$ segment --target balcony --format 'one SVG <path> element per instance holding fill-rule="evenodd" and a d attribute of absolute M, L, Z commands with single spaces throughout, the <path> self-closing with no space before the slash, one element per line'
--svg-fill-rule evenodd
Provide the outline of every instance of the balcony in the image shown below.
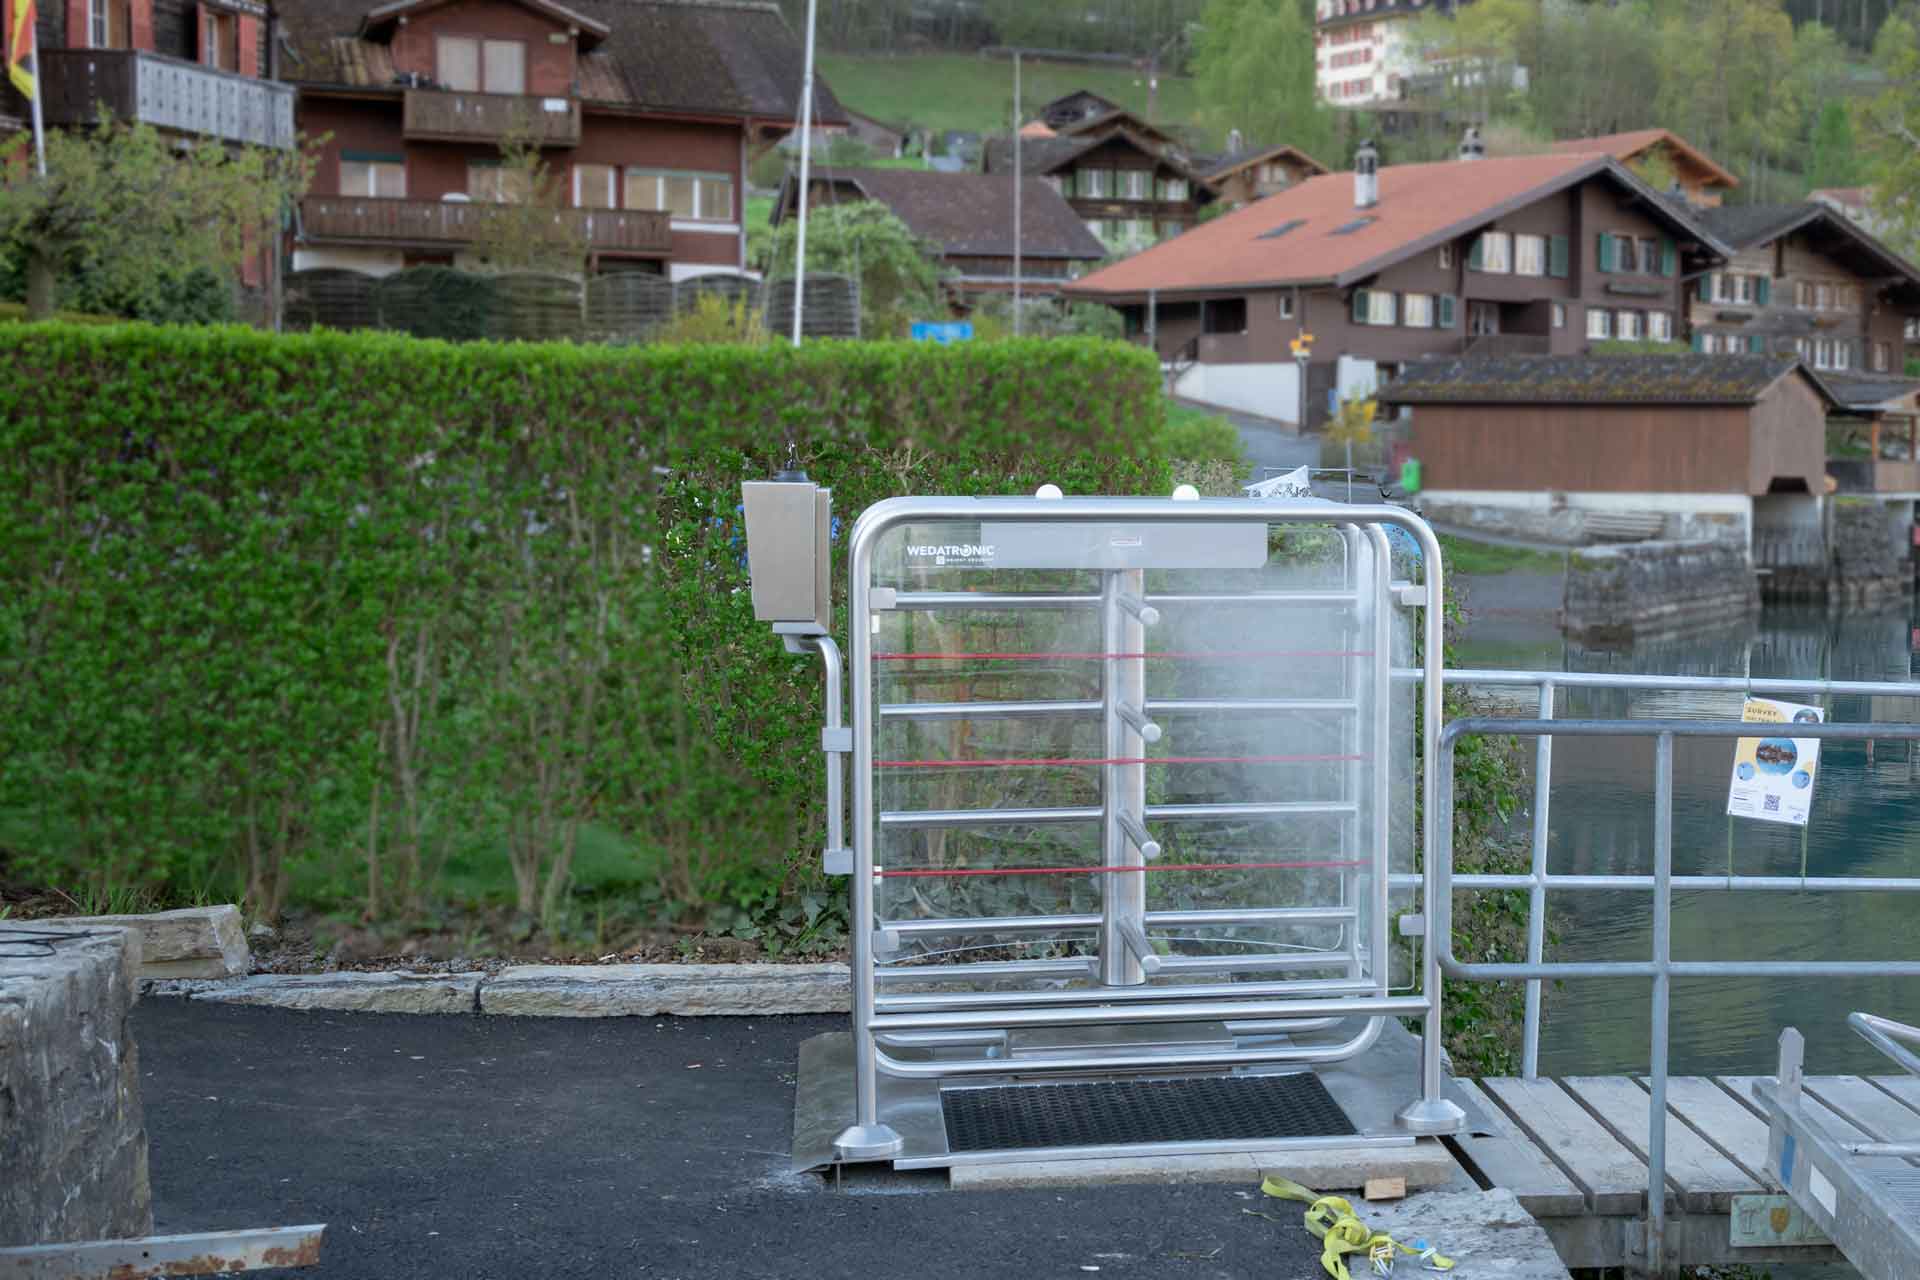
<path fill-rule="evenodd" d="M 528 134 L 542 146 L 577 146 L 581 138 L 581 108 L 578 98 L 503 95 L 427 89 L 408 89 L 404 95 L 403 122 L 404 136 L 411 141 L 477 142 L 496 143 L 515 131 Z"/>
<path fill-rule="evenodd" d="M 1543 334 L 1499 333 L 1493 334 L 1470 335 L 1461 341 L 1461 354 L 1467 358 L 1498 358 L 1522 356 L 1543 356 L 1551 354 L 1551 336 Z"/>
<path fill-rule="evenodd" d="M 144 123 L 163 130 L 284 150 L 295 146 L 293 86 L 265 81 L 146 51 L 64 49 L 40 53 L 45 118 L 49 125 L 92 124 L 103 107 L 118 119 Z"/>
<path fill-rule="evenodd" d="M 1920 461 L 1837 457 L 1827 459 L 1827 471 L 1834 478 L 1841 493 L 1855 494 L 1920 493 Z"/>
<path fill-rule="evenodd" d="M 483 203 L 309 195 L 301 201 L 302 235 L 307 242 L 404 248 L 458 246 L 475 241 L 492 206 Z M 586 242 L 590 251 L 664 257 L 671 251 L 670 215 L 654 211 L 565 209 L 552 212 L 556 222 Z"/>

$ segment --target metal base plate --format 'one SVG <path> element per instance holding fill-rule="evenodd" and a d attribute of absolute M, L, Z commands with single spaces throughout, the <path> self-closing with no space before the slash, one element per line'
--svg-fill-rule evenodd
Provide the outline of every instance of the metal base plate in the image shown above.
<path fill-rule="evenodd" d="M 946 1088 L 940 1096 L 950 1150 L 957 1153 L 1090 1146 L 1356 1135 L 1353 1125 L 1316 1076 L 1305 1071 L 1282 1075 L 1213 1076 L 1166 1079 L 1125 1079 L 1102 1082 Z"/>
<path fill-rule="evenodd" d="M 898 1169 L 941 1168 L 955 1165 L 1115 1156 L 1275 1151 L 1328 1146 L 1410 1147 L 1415 1139 L 1396 1119 L 1396 1112 L 1418 1093 L 1418 1040 L 1390 1019 L 1378 1043 L 1354 1058 L 1313 1071 L 1349 1122 L 1348 1136 L 1271 1137 L 1172 1142 L 1163 1141 L 1102 1146 L 960 1152 L 950 1149 L 940 1081 L 879 1077 L 880 1119 L 900 1136 L 903 1148 L 890 1161 Z M 833 1139 L 853 1122 L 853 1058 L 851 1033 L 829 1031 L 802 1043 L 795 1094 L 792 1166 L 796 1172 L 826 1168 L 837 1162 Z M 1146 1079 L 1208 1080 L 1280 1077 L 1299 1073 L 1299 1066 L 1276 1065 L 1230 1072 L 1171 1073 Z M 1007 1078 L 970 1078 L 964 1087 L 1025 1084 L 1060 1086 L 1062 1078 L 1023 1072 L 1018 1058 L 1009 1060 Z M 1083 1028 L 1086 1043 L 1109 1042 L 1139 1050 L 1132 1029 Z M 1490 1132 L 1477 1108 L 1449 1080 L 1448 1097 L 1467 1111 L 1467 1132 Z M 1210 1041 L 1214 1033 L 1195 1028 L 1178 1030 L 1173 1039 Z M 1039 1057 L 1054 1048 L 1050 1037 L 1020 1047 Z M 1122 1082 L 1144 1079 L 1137 1074 L 1117 1077 Z"/>

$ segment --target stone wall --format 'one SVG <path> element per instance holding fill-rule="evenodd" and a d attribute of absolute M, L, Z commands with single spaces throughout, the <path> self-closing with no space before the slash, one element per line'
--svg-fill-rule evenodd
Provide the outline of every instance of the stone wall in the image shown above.
<path fill-rule="evenodd" d="M 1569 556 L 1562 617 L 1568 635 L 1585 640 L 1623 640 L 1721 624 L 1757 609 L 1759 601 L 1754 570 L 1744 546 L 1726 542 L 1645 542 L 1618 546 L 1580 549 Z"/>
<path fill-rule="evenodd" d="M 1903 504 L 1841 501 L 1834 504 L 1830 537 L 1831 575 L 1828 600 L 1854 605 L 1868 604 L 1913 591 L 1910 509 Z"/>
<path fill-rule="evenodd" d="M 1636 494 L 1433 490 L 1421 495 L 1418 509 L 1427 520 L 1443 528 L 1568 547 L 1649 539 L 1676 542 L 1727 541 L 1747 545 L 1753 511 L 1750 500 L 1741 495 L 1697 494 Z"/>
<path fill-rule="evenodd" d="M 139 954 L 137 935 L 123 929 L 77 929 L 0 922 L 0 1245 L 19 1245 L 144 1236 L 152 1231 L 147 1145 L 131 1019 Z"/>

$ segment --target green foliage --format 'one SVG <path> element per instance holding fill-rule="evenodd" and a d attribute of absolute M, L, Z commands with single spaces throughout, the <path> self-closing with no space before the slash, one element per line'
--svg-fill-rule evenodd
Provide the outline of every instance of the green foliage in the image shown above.
<path fill-rule="evenodd" d="M 183 146 L 146 124 L 118 124 L 103 116 L 96 128 L 54 131 L 46 140 L 48 175 L 42 180 L 24 155 L 16 153 L 0 170 L 0 256 L 23 275 L 30 313 L 44 319 L 60 304 L 56 293 L 63 278 L 71 284 L 66 304 L 76 309 L 152 318 L 225 319 L 232 304 L 216 302 L 207 282 L 222 286 L 244 259 L 272 235 L 290 201 L 306 189 L 312 162 L 302 152 L 228 146 L 209 140 Z"/>
<path fill-rule="evenodd" d="M 478 226 L 471 251 L 491 270 L 578 273 L 583 269 L 589 246 L 584 226 L 565 215 L 571 204 L 566 175 L 551 168 L 546 162 L 531 121 L 521 117 L 499 143 L 499 164 L 488 177 L 495 187 L 489 200 L 472 205 Z"/>
<path fill-rule="evenodd" d="M 1865 176 L 1873 187 L 1874 212 L 1885 229 L 1882 239 L 1909 256 L 1920 250 L 1920 7 L 1910 3 L 1884 22 L 1873 48 L 1873 62 L 1885 85 L 1862 109 L 1866 147 Z"/>
<path fill-rule="evenodd" d="M 375 302 L 385 327 L 417 337 L 453 340 L 476 340 L 485 337 L 496 306 L 495 280 L 490 276 L 439 265 L 414 266 L 381 278 L 374 286 Z"/>
<path fill-rule="evenodd" d="M 766 342 L 768 338 L 761 313 L 750 306 L 745 296 L 730 300 L 717 294 L 699 296 L 694 306 L 653 331 L 650 340 L 663 343 L 719 343 L 758 344 Z"/>
<path fill-rule="evenodd" d="M 863 334 L 870 338 L 905 337 L 913 320 L 944 317 L 948 309 L 941 295 L 941 272 L 931 248 L 917 241 L 906 225 L 885 206 L 876 202 L 857 202 L 813 209 L 808 216 L 807 265 L 809 272 L 829 272 L 855 276 L 860 283 Z M 793 276 L 799 219 L 787 218 L 775 229 L 763 267 L 771 281 Z"/>
<path fill-rule="evenodd" d="M 1858 168 L 1851 119 L 1845 106 L 1839 101 L 1829 101 L 1822 107 L 1814 128 L 1809 183 L 1814 188 L 1844 187 L 1854 185 L 1858 179 Z"/>
<path fill-rule="evenodd" d="M 1332 111 L 1320 101 L 1316 85 L 1314 35 L 1306 11 L 1293 0 L 1210 0 L 1203 17 L 1193 59 L 1196 86 L 1207 123 L 1219 133 L 1237 127 L 1251 145 L 1268 145 L 1284 141 L 1331 165 L 1337 131 Z"/>
<path fill-rule="evenodd" d="M 1056 300 L 1027 296 L 1022 303 L 1022 337 L 1093 337 L 1120 340 L 1124 337 L 1124 322 L 1117 309 L 1096 303 L 1064 303 Z M 976 340 L 995 340 L 1013 335 L 1011 293 L 994 293 L 980 298 L 971 314 Z"/>
<path fill-rule="evenodd" d="M 1565 553 L 1541 551 L 1444 535 L 1440 535 L 1447 573 L 1477 576 L 1493 576 L 1520 571 L 1540 573 L 1561 572 L 1565 566 Z"/>
<path fill-rule="evenodd" d="M 791 446 L 847 517 L 897 492 L 1023 493 L 1048 480 L 1078 492 L 1167 492 L 1158 371 L 1150 355 L 1118 344 L 1068 340 L 945 347 L 880 342 L 615 348 L 423 341 L 379 332 L 273 336 L 239 328 L 0 326 L 0 855 L 9 876 L 94 895 L 139 892 L 167 902 L 243 894 L 251 912 L 271 917 L 294 896 L 377 918 L 418 913 L 440 897 L 448 867 L 509 867 L 516 910 L 554 925 L 575 909 L 568 891 L 585 834 L 627 858 L 636 892 L 687 923 L 759 928 L 784 947 L 833 937 L 842 888 L 817 876 L 823 797 L 818 673 L 752 619 L 737 510 L 739 481 L 767 474 Z"/>
<path fill-rule="evenodd" d="M 1240 487 L 1252 472 L 1239 432 L 1227 419 L 1211 412 L 1168 399 L 1165 403 L 1165 416 L 1160 431 L 1161 453 L 1173 461 L 1173 482 L 1194 484 L 1204 496 L 1240 497 Z"/>

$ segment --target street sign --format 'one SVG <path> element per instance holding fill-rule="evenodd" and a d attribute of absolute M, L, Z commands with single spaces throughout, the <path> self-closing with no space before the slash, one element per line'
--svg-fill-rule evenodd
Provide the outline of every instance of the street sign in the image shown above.
<path fill-rule="evenodd" d="M 970 321 L 951 322 L 911 322 L 911 338 L 916 341 L 930 341 L 944 344 L 961 341 L 967 341 L 973 338 L 973 327 Z"/>

